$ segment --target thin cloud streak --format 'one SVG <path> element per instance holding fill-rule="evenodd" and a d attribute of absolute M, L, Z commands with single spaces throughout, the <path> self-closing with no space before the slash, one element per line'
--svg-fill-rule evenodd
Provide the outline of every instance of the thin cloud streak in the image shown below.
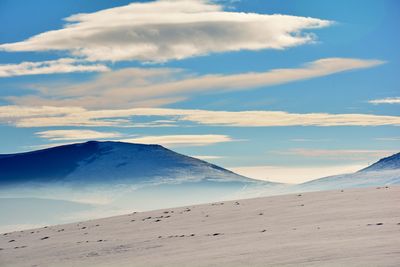
<path fill-rule="evenodd" d="M 384 61 L 372 59 L 338 58 L 325 58 L 307 63 L 297 68 L 275 69 L 263 72 L 253 72 L 227 75 L 217 74 L 212 74 L 200 76 L 186 72 L 181 69 L 155 68 L 128 68 L 100 74 L 92 81 L 67 85 L 63 84 L 39 85 L 30 87 L 38 91 L 34 94 L 30 95 L 6 97 L 7 100 L 19 105 L 52 106 L 80 106 L 88 108 L 102 108 L 157 107 L 182 101 L 194 95 L 209 93 L 250 90 L 262 87 L 267 87 L 320 77 L 348 71 L 374 67 L 385 63 Z"/>
<path fill-rule="evenodd" d="M 397 152 L 396 150 L 376 150 L 354 149 L 318 149 L 298 148 L 294 148 L 296 149 L 291 149 L 287 151 L 275 151 L 276 154 L 297 156 L 315 158 L 343 159 L 356 160 L 364 160 L 374 158 L 380 158 L 391 155 Z"/>
<path fill-rule="evenodd" d="M 382 137 L 378 138 L 375 138 L 375 140 L 382 141 L 400 141 L 400 137 Z"/>
<path fill-rule="evenodd" d="M 139 144 L 155 144 L 164 146 L 169 148 L 182 147 L 186 147 L 207 146 L 222 143 L 229 142 L 244 141 L 242 140 L 237 140 L 227 135 L 211 134 L 200 134 L 178 135 L 168 135 L 146 136 L 141 136 L 126 138 L 117 138 L 124 135 L 117 133 L 101 132 L 80 130 L 62 131 L 54 130 L 56 131 L 51 131 L 39 132 L 40 137 L 45 138 L 51 141 L 68 141 L 61 143 L 52 143 L 36 146 L 30 146 L 29 149 L 40 149 L 71 144 L 78 140 L 82 141 L 85 140 L 106 139 L 109 141 L 121 142 Z"/>
<path fill-rule="evenodd" d="M 172 148 L 173 147 L 181 147 L 200 146 L 204 146 L 227 142 L 237 141 L 226 135 L 207 134 L 203 135 L 172 135 L 150 136 L 139 137 L 133 138 L 123 139 L 119 139 L 119 141 L 124 142 L 132 143 L 149 144 L 157 144 Z"/>
<path fill-rule="evenodd" d="M 400 104 L 400 97 L 390 97 L 388 98 L 378 99 L 367 101 L 370 103 L 375 105 L 382 104 Z"/>
<path fill-rule="evenodd" d="M 54 141 L 78 140 L 89 140 L 110 139 L 123 137 L 123 134 L 116 132 L 102 132 L 91 130 L 49 130 L 45 131 L 41 131 L 34 134 L 42 138 Z"/>
<path fill-rule="evenodd" d="M 0 77 L 8 77 L 29 75 L 50 74 L 64 73 L 83 72 L 105 72 L 110 70 L 108 67 L 102 64 L 89 64 L 85 63 L 80 60 L 73 59 L 69 58 L 62 58 L 60 59 L 47 61 L 35 62 L 24 62 L 17 64 L 0 64 Z"/>
<path fill-rule="evenodd" d="M 146 127 L 147 123 L 151 127 L 157 127 L 158 123 L 160 127 L 171 126 L 175 127 L 187 123 L 193 123 L 196 125 L 201 125 L 233 127 L 273 127 L 296 126 L 318 126 L 322 127 L 337 126 L 381 126 L 385 125 L 394 126 L 400 126 L 400 116 L 390 116 L 366 114 L 344 114 L 310 113 L 302 114 L 279 111 L 222 111 L 179 109 L 142 108 L 107 110 L 87 110 L 83 108 L 71 107 L 36 107 L 14 106 L 0 106 L 0 123 L 22 127 L 78 126 L 81 127 L 94 127 L 98 126 L 119 127 Z M 142 117 L 148 121 L 144 124 L 135 122 L 136 117 Z M 159 120 L 163 116 L 166 120 Z M 152 117 L 157 118 L 151 121 Z"/>

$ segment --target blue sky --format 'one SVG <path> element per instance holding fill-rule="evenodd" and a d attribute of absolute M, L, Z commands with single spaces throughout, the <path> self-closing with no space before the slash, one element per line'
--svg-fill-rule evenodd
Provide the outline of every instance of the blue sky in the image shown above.
<path fill-rule="evenodd" d="M 354 1 L 279 0 L 203 1 L 199 0 L 157 1 L 39 1 L 0 0 L 0 126 L 1 140 L 0 153 L 20 152 L 53 145 L 96 139 L 162 144 L 184 154 L 197 156 L 252 177 L 289 182 L 297 182 L 330 174 L 352 171 L 399 150 L 399 99 L 400 38 L 397 33 L 400 5 L 397 1 Z"/>

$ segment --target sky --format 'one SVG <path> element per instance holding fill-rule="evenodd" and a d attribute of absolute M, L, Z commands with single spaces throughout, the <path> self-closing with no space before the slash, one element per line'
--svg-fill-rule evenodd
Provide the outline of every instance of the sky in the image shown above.
<path fill-rule="evenodd" d="M 51 1 L 0 0 L 0 154 L 13 153 L 90 140 L 110 140 L 139 143 L 158 143 L 181 153 L 200 158 L 253 178 L 282 182 L 297 183 L 324 176 L 355 171 L 383 157 L 399 152 L 400 57 L 398 27 L 400 4 L 397 0 L 367 0 L 362 2 L 354 0 L 323 1 L 315 0 L 196 0 L 116 1 L 107 0 Z"/>

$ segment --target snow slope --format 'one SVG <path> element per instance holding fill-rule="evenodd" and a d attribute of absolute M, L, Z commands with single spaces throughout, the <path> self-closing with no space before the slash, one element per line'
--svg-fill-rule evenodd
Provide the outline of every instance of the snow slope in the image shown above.
<path fill-rule="evenodd" d="M 400 185 L 400 152 L 389 157 L 384 158 L 369 166 L 355 173 L 331 176 L 318 179 L 295 186 L 296 190 L 301 191 L 308 191 L 329 190 L 343 188 L 355 188 L 379 186 L 394 185 Z"/>
<path fill-rule="evenodd" d="M 383 159 L 367 168 L 355 173 L 326 177 L 298 185 L 281 184 L 259 181 L 247 178 L 207 162 L 179 154 L 158 145 L 146 145 L 115 142 L 97 142 L 93 141 L 25 153 L 9 155 L 0 155 L 0 203 L 0 211 L 4 219 L 0 221 L 0 233 L 10 229 L 25 229 L 31 225 L 56 224 L 111 216 L 133 211 L 142 211 L 198 204 L 217 201 L 286 194 L 296 192 L 304 192 L 350 188 L 373 187 L 400 184 L 399 154 Z M 44 207 L 54 207 L 46 210 L 46 216 L 38 216 L 44 212 Z M 14 213 L 23 213 L 24 216 L 14 216 Z M 25 203 L 31 203 L 28 210 Z M 56 209 L 58 212 L 49 212 Z"/>
<path fill-rule="evenodd" d="M 373 171 L 367 171 L 357 172 L 352 174 L 348 174 L 332 176 L 319 179 L 304 183 L 300 185 L 296 186 L 296 188 L 307 191 L 313 191 L 328 190 L 344 188 L 353 188 L 370 187 L 377 186 L 396 185 L 400 185 L 400 168 L 395 170 Z"/>
<path fill-rule="evenodd" d="M 139 213 L 132 213 L 121 216 L 11 233 L 0 236 L 0 266 L 5 267 L 29 267 L 33 266 L 48 267 L 69 267 L 73 266 L 98 267 L 114 266 L 125 267 L 169 267 L 246 266 L 261 267 L 275 266 L 296 267 L 345 266 L 374 267 L 378 266 L 393 267 L 400 265 L 400 211 L 398 207 L 400 200 L 400 187 L 341 190 L 298 194 L 216 203 Z"/>

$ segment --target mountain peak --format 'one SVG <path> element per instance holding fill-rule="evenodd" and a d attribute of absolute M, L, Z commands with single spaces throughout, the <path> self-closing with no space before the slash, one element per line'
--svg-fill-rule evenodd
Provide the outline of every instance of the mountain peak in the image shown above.
<path fill-rule="evenodd" d="M 158 144 L 149 144 L 135 143 L 131 143 L 119 141 L 107 141 L 89 140 L 91 141 L 81 142 L 83 143 L 78 143 L 63 145 L 64 146 L 96 146 L 101 145 L 106 146 L 104 145 L 111 146 L 123 146 L 140 147 L 157 148 L 161 148 L 168 149 Z"/>
<path fill-rule="evenodd" d="M 173 181 L 232 181 L 251 182 L 255 180 L 239 175 L 220 167 L 201 160 L 180 154 L 156 144 L 139 144 L 109 141 L 88 141 L 88 142 L 65 145 L 34 151 L 16 154 L 0 155 L 0 184 L 42 183 L 55 182 L 108 184 L 113 183 L 143 183 L 166 180 Z"/>
<path fill-rule="evenodd" d="M 359 172 L 370 171 L 389 170 L 400 169 L 400 153 L 396 153 L 396 154 L 381 159 L 375 163 L 361 170 Z"/>

